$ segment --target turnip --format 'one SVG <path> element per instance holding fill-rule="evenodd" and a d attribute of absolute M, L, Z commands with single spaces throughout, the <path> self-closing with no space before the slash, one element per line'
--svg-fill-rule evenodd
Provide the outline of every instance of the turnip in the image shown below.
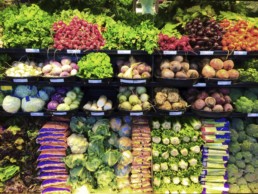
<path fill-rule="evenodd" d="M 79 70 L 79 66 L 75 63 L 72 62 L 70 65 L 72 68 L 72 69 Z"/>
<path fill-rule="evenodd" d="M 107 101 L 107 97 L 105 95 L 101 95 L 98 100 L 97 102 L 97 106 L 101 108 L 105 105 Z"/>
<path fill-rule="evenodd" d="M 72 76 L 76 75 L 78 71 L 76 69 L 72 69 L 70 73 L 71 73 Z"/>
<path fill-rule="evenodd" d="M 145 93 L 143 94 L 141 94 L 140 98 L 141 102 L 147 102 L 149 100 L 149 96 Z"/>
<path fill-rule="evenodd" d="M 139 87 L 136 87 L 136 93 L 139 95 L 143 94 L 147 92 L 146 87 L 141 86 L 137 86 Z"/>
<path fill-rule="evenodd" d="M 59 62 L 55 61 L 51 61 L 50 64 L 54 67 L 61 67 L 62 66 Z"/>
<path fill-rule="evenodd" d="M 72 60 L 68 58 L 64 58 L 61 60 L 61 64 L 64 65 L 70 65 L 71 61 Z"/>
<path fill-rule="evenodd" d="M 48 110 L 56 110 L 58 105 L 58 102 L 56 101 L 50 101 L 47 106 Z"/>
<path fill-rule="evenodd" d="M 72 99 L 69 97 L 65 97 L 64 99 L 64 103 L 68 105 L 72 104 Z"/>
<path fill-rule="evenodd" d="M 72 68 L 70 65 L 64 65 L 61 67 L 62 71 L 69 72 L 73 69 Z"/>
<path fill-rule="evenodd" d="M 62 73 L 62 69 L 60 67 L 54 66 L 54 67 L 51 71 L 50 73 L 53 75 L 58 76 Z"/>
<path fill-rule="evenodd" d="M 72 91 L 69 91 L 66 95 L 66 96 L 71 98 L 71 100 L 75 100 L 77 97 L 76 93 Z"/>
<path fill-rule="evenodd" d="M 90 110 L 91 106 L 92 106 L 92 102 L 90 101 L 88 101 L 83 107 L 83 109 Z"/>
<path fill-rule="evenodd" d="M 70 110 L 73 110 L 78 108 L 79 106 L 76 104 L 72 103 L 71 105 L 70 103 Z"/>
<path fill-rule="evenodd" d="M 136 95 L 132 95 L 129 97 L 129 101 L 131 105 L 135 105 L 138 104 L 139 100 L 138 96 Z"/>
<path fill-rule="evenodd" d="M 52 66 L 48 64 L 49 65 L 45 65 L 42 69 L 42 72 L 45 74 L 51 72 L 52 68 Z"/>
<path fill-rule="evenodd" d="M 71 75 L 67 72 L 62 72 L 60 75 L 60 77 L 67 77 Z"/>
<path fill-rule="evenodd" d="M 164 78 L 168 78 L 169 79 L 174 78 L 174 72 L 169 69 L 163 69 L 161 73 L 161 77 Z"/>

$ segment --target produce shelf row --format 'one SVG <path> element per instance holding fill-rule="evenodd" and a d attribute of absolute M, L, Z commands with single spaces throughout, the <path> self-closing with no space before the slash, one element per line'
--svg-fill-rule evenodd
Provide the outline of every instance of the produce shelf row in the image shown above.
<path fill-rule="evenodd" d="M 102 116 L 106 116 L 104 112 L 98 112 L 86 113 L 82 111 L 74 111 L 68 112 L 64 111 L 60 112 L 34 112 L 30 113 L 24 112 L 20 112 L 13 114 L 8 113 L 4 111 L 0 111 L 0 116 L 4 116 L 9 117 L 17 116 L 42 117 L 63 116 L 97 116 L 95 117 Z M 137 113 L 133 112 L 129 112 L 127 113 L 123 111 L 114 111 L 107 115 L 106 114 L 107 117 L 120 116 L 135 116 L 156 117 L 162 117 L 166 116 L 175 117 L 184 117 L 193 116 L 197 117 L 200 115 L 196 115 L 193 111 L 181 112 L 175 112 L 171 111 L 166 113 L 162 112 L 151 112 L 153 111 L 145 112 L 139 112 Z M 247 113 L 249 114 L 242 113 L 232 112 L 234 113 L 229 113 L 231 114 L 225 117 L 230 118 L 240 118 L 251 117 L 255 118 L 258 117 L 258 113 Z M 204 118 L 212 118 L 208 116 L 206 117 L 201 117 Z M 219 118 L 220 116 L 221 115 L 216 116 Z"/>
<path fill-rule="evenodd" d="M 163 82 L 153 81 L 142 83 L 133 82 L 127 83 L 123 83 L 120 81 L 116 80 L 108 82 L 98 82 L 92 83 L 85 81 L 67 81 L 63 79 L 55 79 L 60 81 L 50 81 L 52 80 L 46 81 L 31 81 L 24 79 L 20 79 L 21 81 L 0 80 L 0 86 L 6 86 L 27 85 L 48 86 L 70 86 L 91 87 L 108 87 L 131 86 L 135 85 L 137 86 L 142 85 L 140 86 L 153 87 L 158 87 L 162 86 L 171 87 L 183 88 L 188 87 L 201 87 L 199 88 L 208 87 L 220 87 L 239 88 L 239 87 L 243 88 L 247 88 L 258 87 L 258 82 L 238 82 L 234 83 L 226 81 L 211 82 L 205 83 L 204 81 L 198 82 L 192 85 L 178 84 L 178 80 L 175 82 L 172 80 L 168 82 Z"/>
<path fill-rule="evenodd" d="M 147 55 L 149 54 L 145 51 L 139 50 L 77 50 L 67 49 L 63 50 L 47 49 L 42 49 L 22 48 L 0 48 L 0 53 L 11 54 L 19 53 L 36 54 L 64 54 L 83 55 L 88 53 L 97 52 L 103 52 L 107 54 L 114 55 Z M 230 55 L 239 56 L 258 56 L 258 51 L 227 51 L 217 50 L 211 51 L 213 50 L 193 51 L 192 51 L 170 50 L 166 50 L 168 51 L 156 51 L 151 55 L 185 55 L 204 56 L 206 55 L 210 56 L 214 55 L 215 56 L 232 56 Z"/>

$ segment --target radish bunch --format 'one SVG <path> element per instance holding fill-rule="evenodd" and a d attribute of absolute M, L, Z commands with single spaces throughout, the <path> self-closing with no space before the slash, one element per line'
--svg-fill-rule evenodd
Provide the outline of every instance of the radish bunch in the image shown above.
<path fill-rule="evenodd" d="M 191 51 L 192 49 L 192 48 L 189 43 L 189 37 L 187 36 L 183 36 L 179 39 L 175 37 L 170 37 L 167 35 L 161 33 L 160 35 L 159 33 L 159 41 L 158 39 L 159 49 L 162 50 L 176 50 Z"/>
<path fill-rule="evenodd" d="M 70 23 L 68 25 L 62 21 L 55 22 L 53 25 L 52 29 L 54 33 L 54 47 L 59 50 L 66 49 L 81 49 L 79 50 L 88 49 L 86 50 L 100 49 L 100 47 L 104 46 L 104 39 L 98 29 L 98 25 L 89 23 L 87 21 L 77 18 L 79 17 L 74 17 Z"/>

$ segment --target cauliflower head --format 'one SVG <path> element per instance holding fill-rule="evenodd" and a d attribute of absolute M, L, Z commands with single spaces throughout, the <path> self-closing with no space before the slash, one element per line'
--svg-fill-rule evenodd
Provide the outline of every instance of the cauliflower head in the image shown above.
<path fill-rule="evenodd" d="M 71 150 L 73 154 L 82 154 L 87 151 L 88 144 L 87 140 L 83 135 L 77 134 L 73 133 L 75 134 L 71 134 L 67 139 L 67 143 Z"/>

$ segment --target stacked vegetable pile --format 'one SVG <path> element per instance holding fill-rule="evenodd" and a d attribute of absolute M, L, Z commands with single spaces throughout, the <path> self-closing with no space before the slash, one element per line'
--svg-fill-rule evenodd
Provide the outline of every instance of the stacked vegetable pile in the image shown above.
<path fill-rule="evenodd" d="M 39 8 L 39 6 L 33 4 L 30 6 L 22 5 L 20 9 L 16 7 L 4 9 L 1 14 L 1 21 L 3 21 L 3 28 L 4 26 L 3 36 L 4 46 L 7 47 L 22 48 L 20 47 L 27 48 L 48 48 L 53 42 L 50 31 L 54 18 L 44 11 Z"/>
<path fill-rule="evenodd" d="M 253 58 L 253 59 L 246 60 L 242 66 L 241 64 L 241 68 L 238 68 L 238 70 L 240 74 L 239 80 L 242 82 L 258 82 L 258 60 L 257 58 Z"/>
<path fill-rule="evenodd" d="M 258 134 L 258 126 L 257 121 L 250 119 L 245 121 L 238 118 L 233 118 L 231 124 L 231 141 L 229 147 L 230 155 L 229 159 L 228 172 L 230 186 L 229 193 L 258 193 L 258 140 L 257 142 Z"/>
<path fill-rule="evenodd" d="M 133 192 L 138 193 L 149 193 L 153 191 L 151 183 L 151 177 L 152 179 L 151 170 L 152 159 L 151 154 L 151 131 L 146 118 L 134 118 L 133 120 L 132 135 L 132 154 L 133 156 L 131 176 L 131 185 Z"/>
<path fill-rule="evenodd" d="M 42 180 L 41 188 L 43 193 L 60 192 L 69 194 L 71 190 L 67 183 L 68 174 L 63 161 L 63 159 L 66 155 L 67 142 L 69 143 L 67 138 L 69 126 L 65 123 L 57 122 L 47 122 L 40 130 L 37 139 L 36 139 L 40 146 L 39 150 L 40 154 L 38 158 L 38 163 L 37 167 L 38 167 L 40 173 L 39 175 L 39 179 Z"/>
<path fill-rule="evenodd" d="M 79 69 L 79 74 L 78 72 L 79 77 L 89 79 L 95 79 L 112 78 L 113 74 L 113 70 L 112 65 L 110 61 L 110 57 L 107 54 L 103 53 L 91 53 L 81 58 L 78 63 Z"/>
<path fill-rule="evenodd" d="M 238 89 L 234 88 L 230 90 L 230 96 L 234 104 L 235 108 L 237 112 L 246 113 L 250 113 L 252 112 L 257 113 L 258 111 L 258 88 L 246 89 Z"/>
<path fill-rule="evenodd" d="M 150 110 L 151 106 L 150 102 L 148 101 L 149 99 L 149 95 L 147 94 L 147 90 L 145 87 L 139 86 L 137 87 L 121 87 L 119 88 L 119 92 L 117 96 L 118 98 L 119 104 L 118 108 L 122 110 L 129 111 L 137 111 Z"/>
<path fill-rule="evenodd" d="M 229 112 L 233 111 L 232 101 L 230 95 L 229 97 L 230 91 L 230 90 L 226 88 L 210 89 L 207 91 L 203 91 L 193 88 L 187 90 L 184 94 L 185 97 L 188 103 L 191 104 L 192 109 L 198 110 L 202 110 L 208 112 Z"/>
<path fill-rule="evenodd" d="M 171 110 L 175 111 L 184 110 L 186 109 L 188 105 L 186 101 L 183 100 L 179 93 L 179 90 L 175 88 L 155 88 L 155 99 L 154 101 L 157 108 L 163 110 Z"/>
<path fill-rule="evenodd" d="M 204 19 L 196 18 L 186 24 L 185 29 L 186 34 L 188 34 L 190 39 L 190 43 L 191 47 L 195 50 L 211 50 L 209 49 L 216 50 L 221 50 L 222 46 L 221 42 L 223 34 L 223 30 L 222 28 L 216 20 L 207 18 L 208 19 Z"/>
<path fill-rule="evenodd" d="M 202 72 L 203 77 L 207 78 L 211 78 L 228 79 L 238 79 L 239 75 L 239 74 L 238 70 L 234 69 L 234 62 L 231 60 L 225 60 L 224 63 L 221 59 L 217 58 L 212 58 L 214 59 L 210 60 L 209 64 L 207 64 L 203 67 Z"/>
<path fill-rule="evenodd" d="M 61 63 L 57 62 L 59 61 L 52 60 L 48 62 L 43 66 L 42 71 L 44 75 L 44 77 L 65 77 L 72 76 L 76 75 L 79 69 L 78 65 L 77 64 L 72 62 L 70 58 L 69 58 L 66 57 L 61 60 Z"/>
<path fill-rule="evenodd" d="M 13 77 L 27 77 L 40 76 L 42 74 L 42 70 L 40 66 L 40 64 L 37 64 L 33 61 L 26 61 L 24 62 L 18 61 L 14 62 L 13 61 L 12 67 L 8 68 L 5 72 L 6 76 Z"/>
<path fill-rule="evenodd" d="M 107 98 L 105 95 L 101 95 L 98 99 L 96 102 L 96 100 L 90 101 L 87 102 L 83 107 L 84 110 L 93 111 L 105 111 L 110 110 L 112 109 L 112 105 L 113 105 L 112 101 L 108 99 Z"/>
<path fill-rule="evenodd" d="M 34 123 L 28 122 L 32 119 L 24 118 L 20 119 L 16 118 L 6 119 L 8 118 L 2 118 L 4 127 L 0 126 L 0 178 L 0 193 L 38 193 L 39 191 L 40 182 L 37 179 L 37 171 L 36 167 L 37 151 L 38 147 L 35 140 L 38 133 L 38 129 L 37 125 L 42 122 L 37 121 L 36 119 Z"/>
<path fill-rule="evenodd" d="M 158 193 L 202 193 L 202 188 L 199 182 L 199 177 L 202 171 L 202 165 L 201 160 L 202 156 L 201 149 L 201 145 L 204 143 L 200 137 L 201 122 L 194 118 L 189 118 L 181 121 L 177 120 L 159 120 L 155 119 L 152 123 L 152 130 L 151 134 L 152 138 L 152 149 L 153 161 L 154 181 L 153 183 L 154 187 L 154 191 Z"/>
<path fill-rule="evenodd" d="M 99 30 L 98 29 L 98 25 L 89 23 L 86 21 L 77 17 L 74 17 L 71 22 L 67 25 L 66 23 L 62 21 L 58 21 L 54 23 L 52 29 L 54 33 L 54 48 L 57 48 L 58 50 L 67 49 L 94 50 L 99 49 L 103 46 L 104 46 L 104 40 Z"/>
<path fill-rule="evenodd" d="M 195 66 L 190 66 L 190 64 L 181 56 L 175 56 L 172 61 L 166 60 L 163 61 L 160 66 L 160 73 L 158 70 L 158 74 L 160 74 L 161 78 L 177 78 L 181 79 L 194 78 L 199 78 L 198 67 L 197 70 Z"/>
<path fill-rule="evenodd" d="M 132 79 L 150 78 L 151 77 L 151 73 L 152 69 L 151 66 L 150 66 L 143 62 L 134 62 L 132 63 L 126 63 L 121 66 L 120 71 L 118 75 L 119 78 L 123 78 Z"/>
<path fill-rule="evenodd" d="M 202 137 L 205 142 L 203 152 L 203 163 L 204 169 L 201 178 L 201 182 L 203 186 L 205 193 L 221 193 L 228 192 L 229 188 L 227 182 L 228 180 L 227 165 L 229 158 L 228 145 L 230 141 L 229 121 L 223 119 L 218 120 L 203 120 L 202 131 Z"/>
<path fill-rule="evenodd" d="M 68 138 L 68 142 L 70 154 L 65 158 L 65 162 L 70 171 L 68 183 L 72 186 L 74 192 L 84 189 L 84 190 L 94 192 L 110 193 L 115 191 L 119 188 L 121 189 L 126 186 L 128 186 L 128 182 L 124 176 L 128 175 L 130 171 L 130 164 L 132 160 L 129 152 L 123 153 L 126 151 L 130 151 L 131 147 L 131 139 L 129 138 L 131 133 L 130 119 L 124 117 L 124 125 L 120 118 L 115 118 L 110 120 L 106 119 L 98 119 L 91 117 L 87 118 L 81 117 L 72 117 L 70 124 L 71 129 L 73 133 Z M 120 138 L 116 135 L 118 131 Z"/>
<path fill-rule="evenodd" d="M 20 109 L 21 108 L 23 112 L 37 112 L 43 110 L 44 107 L 46 103 L 49 99 L 49 97 L 53 90 L 53 88 L 49 87 L 45 87 L 41 89 L 39 89 L 35 86 L 23 85 L 18 85 L 13 91 L 13 95 L 6 95 L 3 101 L 3 108 L 6 112 L 11 113 L 17 113 Z"/>
<path fill-rule="evenodd" d="M 258 29 L 256 25 L 256 27 L 250 22 L 242 20 L 236 21 L 232 21 L 225 19 L 221 21 L 220 26 L 221 26 L 227 31 L 224 35 L 222 40 L 223 50 L 240 50 L 253 51 L 257 51 L 258 49 L 258 44 L 257 40 L 258 36 Z M 232 18 L 232 13 L 230 14 Z"/>
<path fill-rule="evenodd" d="M 191 51 L 192 49 L 192 48 L 189 41 L 190 41 L 189 37 L 187 36 L 181 36 L 181 38 L 178 38 L 173 36 L 169 36 L 165 34 L 160 33 L 159 36 L 158 45 L 159 43 L 159 50 L 176 50 Z"/>
<path fill-rule="evenodd" d="M 53 111 L 68 111 L 76 109 L 78 109 L 81 101 L 83 97 L 83 93 L 79 87 L 74 87 L 73 89 L 62 87 L 58 87 L 51 92 L 51 98 L 50 96 L 51 101 L 48 103 L 47 108 L 48 110 Z"/>

